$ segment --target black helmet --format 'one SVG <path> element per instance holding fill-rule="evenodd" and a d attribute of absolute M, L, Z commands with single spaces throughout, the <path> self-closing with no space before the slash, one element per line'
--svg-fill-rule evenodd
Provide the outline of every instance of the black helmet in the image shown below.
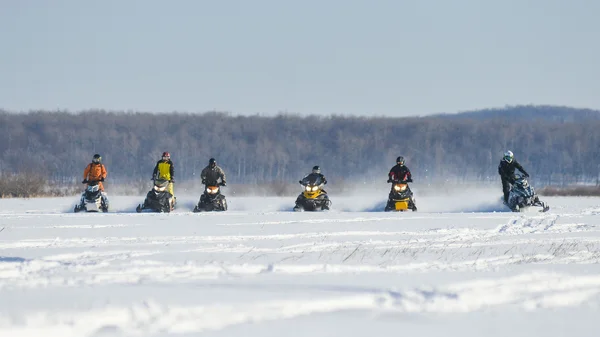
<path fill-rule="evenodd" d="M 312 169 L 312 173 L 315 173 L 320 174 L 321 172 L 320 167 L 318 166 L 314 166 Z"/>
<path fill-rule="evenodd" d="M 215 167 L 216 165 L 216 160 L 214 158 L 210 158 L 209 162 L 209 166 L 211 167 Z"/>
<path fill-rule="evenodd" d="M 95 154 L 93 157 L 92 162 L 96 163 L 100 163 L 101 159 L 102 159 L 100 155 L 99 154 Z"/>
<path fill-rule="evenodd" d="M 398 165 L 399 164 L 404 165 L 405 161 L 404 157 L 402 156 L 398 156 L 396 161 Z"/>

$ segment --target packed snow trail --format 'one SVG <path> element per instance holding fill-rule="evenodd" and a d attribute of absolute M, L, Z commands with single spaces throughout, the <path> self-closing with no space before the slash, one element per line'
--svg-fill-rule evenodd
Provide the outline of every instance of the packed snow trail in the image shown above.
<path fill-rule="evenodd" d="M 285 208 L 290 200 L 255 198 L 231 198 L 232 211 L 221 213 L 193 213 L 184 206 L 195 202 L 181 197 L 180 208 L 170 214 L 136 214 L 134 208 L 139 198 L 110 197 L 116 208 L 105 214 L 70 213 L 73 198 L 0 200 L 0 269 L 0 336 L 167 336 L 174 335 L 247 336 L 329 336 L 334 335 L 363 336 L 367 333 L 395 334 L 399 331 L 427 336 L 454 333 L 469 336 L 531 335 L 562 336 L 569 330 L 580 336 L 594 336 L 600 301 L 600 198 L 546 198 L 553 207 L 548 213 L 508 213 L 491 201 L 483 201 L 478 210 L 467 212 L 460 206 L 427 212 L 426 201 L 435 206 L 435 199 L 420 198 L 419 212 L 385 213 L 371 207 L 378 202 L 336 199 L 339 208 L 320 213 L 295 213 Z M 266 209 L 252 210 L 241 205 L 264 203 Z"/>

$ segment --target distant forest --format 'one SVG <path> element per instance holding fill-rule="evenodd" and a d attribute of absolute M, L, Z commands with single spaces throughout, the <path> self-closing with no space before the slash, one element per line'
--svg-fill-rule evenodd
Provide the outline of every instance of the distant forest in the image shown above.
<path fill-rule="evenodd" d="M 95 153 L 101 154 L 109 172 L 109 180 L 114 183 L 149 181 L 156 162 L 163 151 L 169 151 L 175 164 L 176 179 L 180 182 L 199 180 L 200 172 L 212 156 L 227 173 L 228 183 L 248 184 L 272 182 L 295 182 L 315 165 L 319 165 L 331 183 L 385 181 L 387 173 L 398 155 L 403 155 L 417 182 L 438 182 L 447 180 L 497 181 L 497 166 L 504 151 L 510 149 L 538 184 L 571 184 L 577 182 L 597 182 L 600 168 L 600 111 L 550 106 L 518 106 L 463 113 L 404 118 L 329 116 L 303 116 L 288 114 L 269 117 L 259 115 L 241 116 L 217 112 L 195 113 L 149 113 L 94 110 L 81 112 L 39 111 L 16 113 L 0 110 L 0 173 L 38 172 L 54 182 L 75 182 L 81 180 L 82 171 Z"/>

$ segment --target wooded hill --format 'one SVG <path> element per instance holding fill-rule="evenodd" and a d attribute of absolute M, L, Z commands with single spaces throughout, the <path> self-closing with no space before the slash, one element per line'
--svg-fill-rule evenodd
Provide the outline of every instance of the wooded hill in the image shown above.
<path fill-rule="evenodd" d="M 0 173 L 27 172 L 41 173 L 56 182 L 73 182 L 81 179 L 82 172 L 94 153 L 102 154 L 112 183 L 149 180 L 155 164 L 163 151 L 169 151 L 176 166 L 177 181 L 198 180 L 200 172 L 212 156 L 226 172 L 229 183 L 294 182 L 318 164 L 331 182 L 384 180 L 397 155 L 404 155 L 416 181 L 464 180 L 497 180 L 497 166 L 505 150 L 510 149 L 529 172 L 535 182 L 541 185 L 571 183 L 579 181 L 596 182 L 600 168 L 600 111 L 550 106 L 519 106 L 463 113 L 406 118 L 325 116 L 303 116 L 284 114 L 273 117 L 255 116 L 240 116 L 217 112 L 197 113 L 161 113 L 86 111 L 82 112 L 40 111 L 25 113 L 0 112 Z"/>

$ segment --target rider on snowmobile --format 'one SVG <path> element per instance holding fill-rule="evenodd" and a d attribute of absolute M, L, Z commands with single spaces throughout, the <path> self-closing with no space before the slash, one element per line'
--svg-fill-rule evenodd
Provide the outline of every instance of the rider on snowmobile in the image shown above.
<path fill-rule="evenodd" d="M 104 191 L 103 182 L 107 176 L 107 171 L 105 166 L 101 162 L 101 157 L 98 153 L 93 156 L 92 162 L 85 167 L 84 171 L 82 184 L 88 184 L 89 182 L 98 181 L 99 189 L 101 191 L 101 195 L 105 205 L 108 209 L 108 201 L 106 193 Z M 82 194 L 81 204 L 85 203 L 84 202 L 84 197 Z"/>
<path fill-rule="evenodd" d="M 174 196 L 174 185 L 173 187 L 174 179 L 174 165 L 170 158 L 169 152 L 162 152 L 162 159 L 157 162 L 153 172 L 153 180 L 161 179 L 169 181 L 168 189 L 169 193 Z"/>
<path fill-rule="evenodd" d="M 398 156 L 396 162 L 397 164 L 391 168 L 388 174 L 388 178 L 387 183 L 399 182 L 403 182 L 407 183 L 409 182 L 413 182 L 411 172 L 409 168 L 405 164 L 405 160 L 403 156 Z M 412 192 L 407 184 L 407 188 L 411 196 L 410 198 L 412 203 L 414 204 L 414 200 L 412 197 Z M 390 193 L 390 197 L 394 193 L 393 184 Z"/>
<path fill-rule="evenodd" d="M 517 169 L 523 173 L 524 177 L 529 177 L 529 175 L 517 161 L 511 151 L 506 151 L 503 158 L 500 163 L 498 167 L 498 172 L 501 177 L 503 192 L 504 199 L 504 203 L 508 203 L 509 194 L 511 186 L 515 181 L 514 175 L 515 173 L 515 169 Z"/>
<path fill-rule="evenodd" d="M 301 184 L 302 184 L 303 180 L 308 178 L 312 178 L 314 176 L 318 176 L 321 180 L 324 185 L 327 184 L 327 180 L 323 174 L 321 174 L 321 171 L 319 166 L 314 166 L 312 169 L 311 173 L 307 174 L 303 179 L 298 182 Z M 320 190 L 324 193 L 327 193 L 324 189 Z"/>
<path fill-rule="evenodd" d="M 215 158 L 210 158 L 208 166 L 203 169 L 201 173 L 202 184 L 206 185 L 207 184 L 218 184 L 222 186 L 226 186 L 226 177 L 224 172 L 217 164 Z M 221 179 L 221 183 L 218 183 L 219 178 Z"/>
<path fill-rule="evenodd" d="M 327 184 L 327 180 L 323 174 L 321 174 L 321 170 L 319 166 L 314 166 L 312 169 L 311 173 L 307 174 L 302 180 L 299 180 L 299 183 L 302 184 L 304 180 L 313 178 L 320 178 L 323 185 Z M 297 208 L 301 207 L 301 203 L 303 199 L 303 194 L 300 194 L 297 198 L 295 204 L 296 204 L 295 208 Z M 329 206 L 326 202 L 322 207 L 322 209 L 327 210 L 329 210 Z M 326 195 L 328 193 L 323 189 L 321 189 L 321 192 Z"/>
<path fill-rule="evenodd" d="M 407 166 L 405 166 L 405 160 L 403 156 L 398 156 L 396 162 L 397 164 L 391 168 L 388 174 L 389 180 L 388 178 L 388 183 L 395 181 L 399 181 L 412 182 L 412 176 L 411 172 Z"/>
<path fill-rule="evenodd" d="M 202 184 L 207 187 L 204 192 L 200 197 L 198 204 L 193 212 L 203 207 L 200 205 L 210 204 L 216 201 L 219 205 L 217 206 L 219 210 L 226 210 L 226 204 L 224 199 L 224 195 L 220 194 L 220 189 L 217 190 L 217 192 L 212 192 L 209 194 L 208 190 L 208 186 L 216 186 L 214 185 L 226 186 L 226 179 L 224 171 L 218 166 L 214 158 L 210 158 L 208 166 L 203 169 L 201 173 Z M 218 183 L 219 178 L 222 182 Z"/>

